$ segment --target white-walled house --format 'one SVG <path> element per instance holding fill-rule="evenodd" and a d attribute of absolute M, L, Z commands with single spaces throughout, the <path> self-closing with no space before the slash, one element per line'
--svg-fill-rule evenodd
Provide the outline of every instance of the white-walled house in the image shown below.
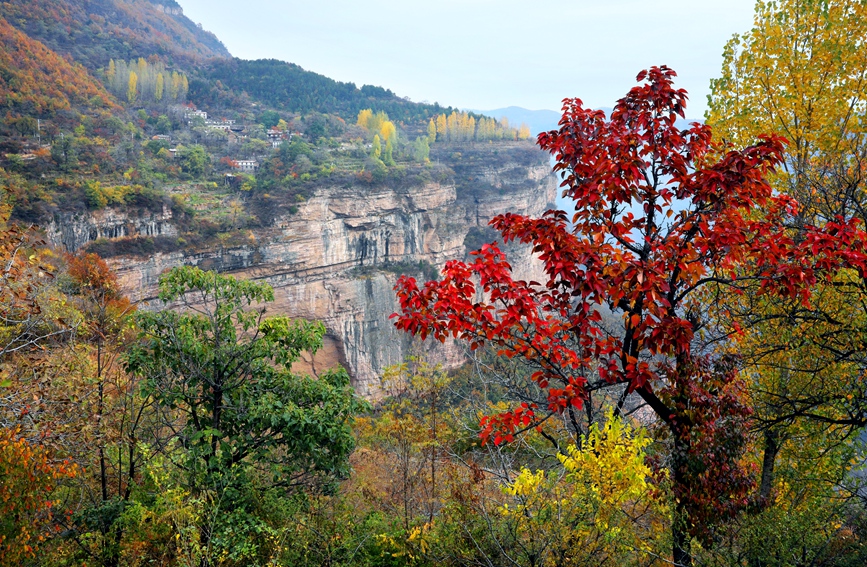
<path fill-rule="evenodd" d="M 255 160 L 234 160 L 234 169 L 245 172 L 254 172 L 259 167 L 259 163 Z"/>

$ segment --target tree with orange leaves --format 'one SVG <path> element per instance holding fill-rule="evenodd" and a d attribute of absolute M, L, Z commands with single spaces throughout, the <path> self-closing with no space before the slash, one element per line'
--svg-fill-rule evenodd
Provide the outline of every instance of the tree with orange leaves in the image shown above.
<path fill-rule="evenodd" d="M 35 558 L 38 547 L 45 541 L 50 533 L 56 505 L 53 494 L 60 479 L 76 476 L 76 467 L 67 462 L 56 464 L 49 462 L 46 450 L 21 438 L 16 430 L 2 429 L 0 433 L 0 567 L 21 565 L 24 560 Z"/>

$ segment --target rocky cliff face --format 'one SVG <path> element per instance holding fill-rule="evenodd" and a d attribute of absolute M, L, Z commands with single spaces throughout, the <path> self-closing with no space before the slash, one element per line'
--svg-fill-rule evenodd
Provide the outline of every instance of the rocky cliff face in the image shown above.
<path fill-rule="evenodd" d="M 339 362 L 349 369 L 359 393 L 376 397 L 383 368 L 402 361 L 414 349 L 427 349 L 429 358 L 453 367 L 462 361 L 462 351 L 455 345 L 417 345 L 405 334 L 396 332 L 388 316 L 398 308 L 392 289 L 399 274 L 406 272 L 421 278 L 450 259 L 466 257 L 465 238 L 473 227 L 484 227 L 494 215 L 509 211 L 539 215 L 554 201 L 557 185 L 544 155 L 539 153 L 530 164 L 517 165 L 500 160 L 502 165 L 469 165 L 458 171 L 453 181 L 435 182 L 408 189 L 364 185 L 321 188 L 292 215 L 277 218 L 271 228 L 252 234 L 249 244 L 231 248 L 215 248 L 201 252 L 158 253 L 149 258 L 125 257 L 110 260 L 128 296 L 154 306 L 159 275 L 174 266 L 185 264 L 265 281 L 275 289 L 276 302 L 268 307 L 270 312 L 323 321 L 329 331 L 324 349 L 306 364 L 313 373 Z M 83 238 L 130 234 L 130 226 L 165 234 L 173 230 L 170 217 L 121 221 L 107 214 L 50 227 L 50 239 L 63 244 L 79 244 Z M 526 250 L 514 250 L 509 259 L 521 278 L 538 278 L 538 268 Z"/>
<path fill-rule="evenodd" d="M 108 209 L 83 213 L 57 215 L 45 228 L 47 237 L 52 243 L 69 251 L 75 251 L 96 239 L 112 239 L 135 235 L 150 236 L 178 236 L 178 231 L 172 222 L 172 211 L 164 206 L 161 212 L 151 212 L 132 216 L 124 212 Z"/>

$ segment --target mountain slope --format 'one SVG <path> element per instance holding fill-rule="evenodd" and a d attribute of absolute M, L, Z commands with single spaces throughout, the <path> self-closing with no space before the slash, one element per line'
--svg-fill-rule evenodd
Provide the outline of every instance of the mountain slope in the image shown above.
<path fill-rule="evenodd" d="M 392 120 L 405 121 L 426 119 L 436 114 L 452 110 L 436 105 L 427 105 L 408 101 L 381 87 L 365 85 L 358 89 L 354 83 L 344 83 L 304 69 L 297 65 L 273 59 L 245 60 L 235 58 L 214 60 L 208 64 L 200 79 L 191 83 L 190 98 L 204 105 L 221 106 L 220 98 L 224 96 L 218 86 L 225 87 L 237 93 L 245 92 L 253 99 L 279 110 L 306 113 L 311 111 L 332 113 L 354 122 L 359 111 L 366 108 L 385 111 Z"/>
<path fill-rule="evenodd" d="M 223 44 L 212 34 L 202 30 L 184 16 L 179 5 L 172 0 L 9 0 L 0 4 L 0 14 L 13 26 L 62 55 L 68 55 L 92 70 L 106 66 L 110 58 L 127 60 L 157 54 L 170 62 L 183 64 L 209 58 L 230 56 Z"/>
<path fill-rule="evenodd" d="M 111 97 L 98 81 L 92 78 L 82 66 L 68 61 L 39 42 L 32 39 L 13 27 L 4 19 L 0 18 L 0 109 L 17 113 L 43 116 L 74 107 L 115 107 Z"/>

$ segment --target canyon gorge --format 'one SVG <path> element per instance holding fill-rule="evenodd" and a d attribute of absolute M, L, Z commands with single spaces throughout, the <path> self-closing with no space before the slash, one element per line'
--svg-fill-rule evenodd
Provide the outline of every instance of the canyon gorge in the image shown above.
<path fill-rule="evenodd" d="M 268 313 L 322 321 L 327 329 L 324 347 L 313 357 L 307 357 L 303 369 L 315 374 L 339 362 L 349 370 L 356 390 L 365 397 L 377 398 L 383 370 L 413 353 L 423 353 L 429 360 L 453 369 L 466 359 L 457 344 L 423 344 L 396 330 L 388 317 L 398 308 L 393 287 L 400 274 L 407 273 L 421 280 L 433 278 L 448 260 L 466 258 L 470 249 L 499 236 L 486 225 L 497 214 L 512 212 L 538 216 L 554 205 L 558 182 L 551 172 L 548 156 L 529 143 L 517 143 L 475 148 L 472 161 L 452 154 L 449 164 L 453 175 L 410 187 L 359 183 L 322 185 L 291 214 L 277 215 L 269 227 L 249 231 L 246 244 L 215 245 L 142 256 L 117 256 L 108 261 L 120 280 L 124 293 L 146 309 L 162 308 L 157 297 L 159 275 L 177 265 L 187 265 L 266 282 L 274 288 L 276 301 L 267 305 Z M 97 238 L 112 239 L 133 236 L 174 236 L 179 232 L 169 207 L 160 212 L 140 215 L 109 209 L 67 216 L 47 225 L 46 233 L 51 242 L 72 252 Z M 544 280 L 527 247 L 509 245 L 509 260 L 518 279 Z"/>

